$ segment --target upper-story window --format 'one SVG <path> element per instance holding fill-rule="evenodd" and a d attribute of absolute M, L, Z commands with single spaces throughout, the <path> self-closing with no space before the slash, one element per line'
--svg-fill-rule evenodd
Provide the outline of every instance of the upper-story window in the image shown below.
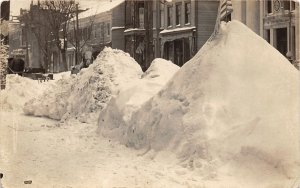
<path fill-rule="evenodd" d="M 92 37 L 92 26 L 89 26 L 87 29 L 87 34 L 86 38 L 89 39 L 93 38 Z"/>
<path fill-rule="evenodd" d="M 267 12 L 268 14 L 272 13 L 272 0 L 267 0 Z"/>
<path fill-rule="evenodd" d="M 86 40 L 87 38 L 87 28 L 83 28 L 82 36 L 82 40 Z"/>
<path fill-rule="evenodd" d="M 107 23 L 107 35 L 110 36 L 110 31 L 111 27 L 110 29 L 110 23 Z"/>
<path fill-rule="evenodd" d="M 22 28 L 21 35 L 21 45 L 24 45 L 22 46 L 26 45 L 27 40 L 26 42 L 26 40 L 27 36 L 26 38 L 26 33 L 25 28 Z"/>
<path fill-rule="evenodd" d="M 134 27 L 133 26 L 133 18 L 131 9 L 132 7 L 132 1 L 125 1 L 125 24 L 126 28 Z"/>
<path fill-rule="evenodd" d="M 291 4 L 289 0 L 287 1 L 282 1 L 283 5 L 282 6 L 284 10 L 290 10 L 291 6 L 290 8 L 290 4 Z"/>
<path fill-rule="evenodd" d="M 181 3 L 177 3 L 179 4 L 176 4 L 176 25 L 180 25 L 181 15 L 181 5 L 182 7 Z"/>
<path fill-rule="evenodd" d="M 138 11 L 139 13 L 139 28 L 144 28 L 144 18 L 145 20 L 144 15 L 144 7 L 139 7 Z"/>
<path fill-rule="evenodd" d="M 164 4 L 160 4 L 160 26 L 163 27 L 164 25 Z"/>
<path fill-rule="evenodd" d="M 102 21 L 100 28 L 100 37 L 103 41 L 104 40 L 105 32 L 104 24 Z"/>
<path fill-rule="evenodd" d="M 168 26 L 172 26 L 172 6 L 168 6 L 167 9 L 167 24 Z"/>
<path fill-rule="evenodd" d="M 291 11 L 295 10 L 296 4 L 296 2 L 295 1 L 291 1 Z"/>
<path fill-rule="evenodd" d="M 191 23 L 191 3 L 190 2 L 186 2 L 185 5 L 185 24 L 187 24 Z"/>

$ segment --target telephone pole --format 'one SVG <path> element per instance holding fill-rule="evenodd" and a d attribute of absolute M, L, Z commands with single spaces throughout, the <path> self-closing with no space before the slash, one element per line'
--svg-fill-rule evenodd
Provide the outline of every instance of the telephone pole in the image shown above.
<path fill-rule="evenodd" d="M 76 44 L 75 51 L 75 64 L 77 65 L 79 61 L 79 50 L 80 50 L 78 34 L 79 27 L 78 14 L 78 3 L 76 3 L 76 27 L 75 25 L 73 26 L 77 29 L 74 30 L 75 40 L 75 46 Z"/>

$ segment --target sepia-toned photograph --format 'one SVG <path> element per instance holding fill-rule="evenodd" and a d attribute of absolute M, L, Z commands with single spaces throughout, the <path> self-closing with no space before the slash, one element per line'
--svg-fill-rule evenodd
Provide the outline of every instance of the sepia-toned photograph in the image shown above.
<path fill-rule="evenodd" d="M 300 188 L 300 4 L 299 0 L 0 0 L 0 188 Z"/>

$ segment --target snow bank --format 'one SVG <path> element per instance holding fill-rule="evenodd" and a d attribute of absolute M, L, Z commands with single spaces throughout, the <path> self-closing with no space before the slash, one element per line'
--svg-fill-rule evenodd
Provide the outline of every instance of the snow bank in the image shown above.
<path fill-rule="evenodd" d="M 119 95 L 112 98 L 107 106 L 107 108 L 102 111 L 99 116 L 98 123 L 100 128 L 103 135 L 108 136 L 112 138 L 117 138 L 121 136 L 126 129 L 126 124 L 130 121 L 132 114 L 136 111 L 141 108 L 142 105 L 152 97 L 156 95 L 161 89 L 172 77 L 179 69 L 179 67 L 171 62 L 163 59 L 158 58 L 153 61 L 151 65 L 138 81 L 134 85 L 123 90 L 119 94 Z"/>
<path fill-rule="evenodd" d="M 38 116 L 45 116 L 53 119 L 62 120 L 70 118 L 78 118 L 83 122 L 88 120 L 104 108 L 112 95 L 116 95 L 124 88 L 129 87 L 131 83 L 133 83 L 141 77 L 142 71 L 137 62 L 127 54 L 119 50 L 114 50 L 110 48 L 105 48 L 91 66 L 86 69 L 82 69 L 78 75 L 73 75 L 70 77 L 63 77 L 57 83 L 57 84 L 47 90 L 42 97 L 29 101 L 25 104 L 24 111 L 26 114 Z"/>
<path fill-rule="evenodd" d="M 24 106 L 25 102 L 35 97 L 36 97 L 43 92 L 50 83 L 51 82 L 44 82 L 40 83 L 36 80 L 33 80 L 28 78 L 22 77 L 18 75 L 13 75 L 11 74 L 6 76 L 6 89 L 0 91 L 0 110 L 9 111 L 13 110 L 16 111 L 22 110 L 23 106 Z"/>
<path fill-rule="evenodd" d="M 128 146 L 136 148 L 156 151 L 169 150 L 175 152 L 184 165 L 191 169 L 195 169 L 202 176 L 205 187 L 221 187 L 225 186 L 238 187 L 292 187 L 296 177 L 299 176 L 299 103 L 299 72 L 280 53 L 261 38 L 238 21 L 234 21 L 221 25 L 220 33 L 200 50 L 197 55 L 181 68 L 161 91 L 138 110 L 124 128 L 122 137 L 118 138 Z M 120 128 L 111 121 L 112 125 L 111 129 Z M 99 125 L 107 120 L 103 117 L 99 121 Z"/>

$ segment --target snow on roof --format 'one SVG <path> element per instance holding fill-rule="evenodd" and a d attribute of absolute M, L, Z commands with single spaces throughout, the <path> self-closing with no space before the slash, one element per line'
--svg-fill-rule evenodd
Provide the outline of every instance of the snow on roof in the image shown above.
<path fill-rule="evenodd" d="M 162 34 L 163 34 L 175 32 L 185 31 L 195 29 L 195 27 L 180 27 L 182 28 L 168 29 L 164 29 L 164 30 L 159 33 Z"/>
<path fill-rule="evenodd" d="M 88 1 L 88 4 L 80 4 L 81 8 L 84 8 L 89 9 L 79 14 L 78 18 L 81 19 L 105 12 L 109 11 L 111 10 L 125 1 L 126 0 L 106 0 L 104 1 L 94 0 L 92 1 Z"/>

